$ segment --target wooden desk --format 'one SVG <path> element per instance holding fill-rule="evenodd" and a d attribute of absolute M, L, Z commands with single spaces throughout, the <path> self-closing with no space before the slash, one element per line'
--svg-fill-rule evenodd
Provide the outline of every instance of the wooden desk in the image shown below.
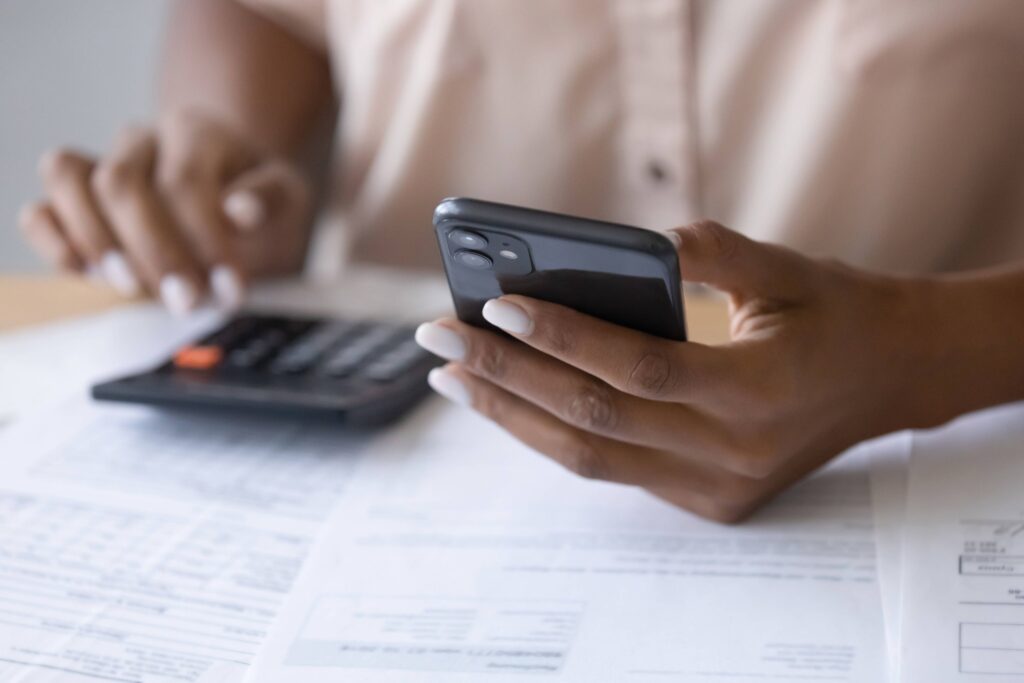
<path fill-rule="evenodd" d="M 23 328 L 69 317 L 97 313 L 123 304 L 125 300 L 109 289 L 78 278 L 47 275 L 35 276 L 8 276 L 0 276 L 0 332 Z M 721 298 L 706 296 L 687 296 L 686 303 L 688 324 L 692 338 L 703 343 L 720 343 L 728 341 L 728 317 L 725 303 Z"/>
<path fill-rule="evenodd" d="M 0 332 L 26 327 L 68 317 L 100 312 L 123 303 L 124 299 L 111 290 L 93 284 L 79 278 L 46 275 L 38 276 L 22 276 L 0 275 Z"/>

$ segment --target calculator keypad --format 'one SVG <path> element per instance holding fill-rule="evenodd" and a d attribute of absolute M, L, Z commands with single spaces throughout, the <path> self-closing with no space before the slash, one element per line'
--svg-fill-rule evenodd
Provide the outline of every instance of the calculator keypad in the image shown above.
<path fill-rule="evenodd" d="M 311 376 L 348 381 L 393 382 L 432 357 L 414 342 L 413 327 L 389 323 L 343 320 L 299 320 L 269 316 L 244 316 L 233 320 L 198 344 L 183 348 L 176 353 L 172 362 L 175 368 L 182 371 L 215 373 L 229 377 L 238 373 L 296 377 Z"/>

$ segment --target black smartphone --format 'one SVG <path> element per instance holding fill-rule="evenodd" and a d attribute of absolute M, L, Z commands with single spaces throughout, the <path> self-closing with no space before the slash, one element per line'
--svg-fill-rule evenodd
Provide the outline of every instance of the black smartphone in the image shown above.
<path fill-rule="evenodd" d="M 465 198 L 448 198 L 436 207 L 433 222 L 458 318 L 470 324 L 494 330 L 481 316 L 484 302 L 504 294 L 519 294 L 559 304 L 612 323 L 671 340 L 686 341 L 686 332 L 678 258 L 673 243 L 661 233 L 640 228 Z"/>

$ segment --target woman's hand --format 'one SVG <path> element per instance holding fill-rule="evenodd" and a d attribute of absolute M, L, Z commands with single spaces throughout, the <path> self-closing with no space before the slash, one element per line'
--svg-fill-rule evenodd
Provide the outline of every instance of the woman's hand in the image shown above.
<path fill-rule="evenodd" d="M 487 416 L 523 442 L 583 476 L 639 486 L 672 503 L 714 520 L 734 523 L 804 475 L 857 442 L 895 430 L 948 419 L 940 407 L 914 397 L 937 367 L 923 320 L 930 307 L 928 281 L 878 277 L 834 263 L 813 260 L 783 248 L 754 242 L 716 224 L 703 223 L 675 230 L 683 278 L 723 290 L 731 296 L 732 341 L 722 347 L 668 341 L 619 327 L 554 304 L 519 296 L 505 296 L 485 304 L 484 318 L 513 337 L 506 338 L 448 318 L 421 326 L 416 337 L 423 347 L 453 362 L 431 374 L 431 385 L 440 393 Z"/>
<path fill-rule="evenodd" d="M 120 134 L 111 152 L 101 160 L 64 148 L 45 154 L 39 166 L 48 198 L 23 209 L 19 222 L 28 240 L 43 257 L 60 269 L 99 276 L 128 297 L 146 291 L 160 296 L 171 311 L 183 314 L 211 292 L 222 306 L 239 306 L 248 277 L 297 271 L 306 253 L 311 205 L 308 181 L 289 163 L 254 150 L 216 121 L 198 114 L 171 115 L 154 128 L 128 128 Z"/>

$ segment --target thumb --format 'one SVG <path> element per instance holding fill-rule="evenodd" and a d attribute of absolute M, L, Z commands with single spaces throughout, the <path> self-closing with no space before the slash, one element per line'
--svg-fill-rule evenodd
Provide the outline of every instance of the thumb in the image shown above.
<path fill-rule="evenodd" d="M 784 296 L 796 294 L 806 288 L 807 260 L 795 252 L 778 246 L 752 240 L 713 221 L 702 221 L 672 230 L 667 233 L 676 244 L 683 281 L 703 283 L 732 294 L 770 296 Z"/>
<path fill-rule="evenodd" d="M 222 209 L 238 230 L 245 232 L 257 231 L 272 225 L 297 223 L 307 215 L 310 205 L 310 192 L 307 180 L 291 165 L 281 160 L 272 160 L 259 165 L 239 175 L 225 190 L 222 196 Z"/>

